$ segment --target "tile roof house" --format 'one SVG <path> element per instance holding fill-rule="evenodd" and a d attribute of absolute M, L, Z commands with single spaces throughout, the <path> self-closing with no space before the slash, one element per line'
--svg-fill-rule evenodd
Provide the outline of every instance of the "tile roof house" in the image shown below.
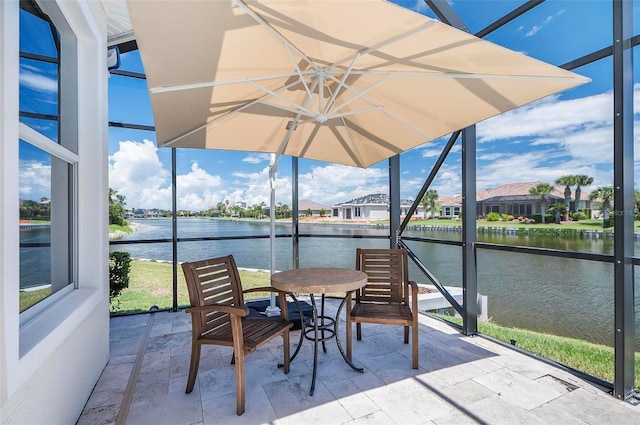
<path fill-rule="evenodd" d="M 298 212 L 300 216 L 308 216 L 309 211 L 311 213 L 311 217 L 317 217 L 325 215 L 326 216 L 330 215 L 332 210 L 331 206 L 324 205 L 310 200 L 300 200 L 298 203 Z M 324 211 L 324 213 L 321 212 Z"/>
<path fill-rule="evenodd" d="M 529 194 L 530 189 L 543 182 L 539 181 L 529 182 L 509 183 L 493 188 L 476 192 L 477 208 L 477 216 L 484 216 L 490 212 L 528 217 L 541 211 L 540 197 Z M 462 195 L 439 198 L 440 214 L 443 217 L 456 217 L 460 215 L 462 204 Z M 588 192 L 582 191 L 581 200 L 575 209 L 574 191 L 571 190 L 570 211 L 592 207 Z M 564 202 L 565 198 L 564 192 L 565 188 L 556 184 L 553 191 L 548 195 L 547 207 L 557 202 Z"/>
<path fill-rule="evenodd" d="M 371 194 L 340 203 L 332 207 L 332 216 L 346 220 L 389 220 L 389 204 L 388 195 L 380 193 L 377 194 Z M 413 199 L 400 199 L 401 217 L 405 216 L 413 203 Z M 421 204 L 415 211 L 413 217 L 424 217 L 424 208 Z"/>

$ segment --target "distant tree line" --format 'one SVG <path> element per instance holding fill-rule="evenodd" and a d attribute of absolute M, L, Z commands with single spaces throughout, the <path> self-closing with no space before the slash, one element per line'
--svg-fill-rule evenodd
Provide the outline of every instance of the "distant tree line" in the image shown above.
<path fill-rule="evenodd" d="M 50 221 L 50 202 L 48 198 L 42 197 L 39 202 L 32 200 L 20 200 L 20 207 L 19 216 L 21 220 L 37 220 Z"/>

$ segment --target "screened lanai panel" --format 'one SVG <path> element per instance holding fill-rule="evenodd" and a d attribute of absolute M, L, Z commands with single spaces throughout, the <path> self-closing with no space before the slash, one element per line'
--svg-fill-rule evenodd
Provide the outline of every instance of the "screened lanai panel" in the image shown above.
<path fill-rule="evenodd" d="M 154 125 L 150 102 L 147 92 L 146 80 L 142 79 L 118 75 L 111 75 L 109 79 L 109 121 L 113 122 L 152 126 Z"/>
<path fill-rule="evenodd" d="M 490 3 L 478 1 L 460 1 L 448 2 L 450 6 L 461 19 L 470 33 L 474 34 L 491 24 L 495 21 L 526 3 L 526 0 L 502 0 L 498 1 L 491 1 Z M 413 9 L 430 17 L 435 18 L 435 14 L 424 0 L 416 1 L 408 0 L 394 1 L 409 9 Z"/>
<path fill-rule="evenodd" d="M 612 21 L 612 1 L 546 1 L 486 36 L 485 39 L 524 53 L 530 56 L 558 66 L 612 45 Z"/>

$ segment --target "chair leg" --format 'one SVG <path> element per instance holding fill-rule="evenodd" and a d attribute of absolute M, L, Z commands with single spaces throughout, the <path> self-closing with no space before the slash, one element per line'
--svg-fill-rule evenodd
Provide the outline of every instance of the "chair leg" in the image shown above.
<path fill-rule="evenodd" d="M 347 312 L 346 327 L 345 335 L 346 343 L 346 355 L 348 360 L 352 360 L 352 323 L 349 316 L 349 312 Z"/>
<path fill-rule="evenodd" d="M 356 332 L 357 340 L 361 340 L 362 337 L 361 332 L 361 325 L 360 323 L 356 323 Z"/>
<path fill-rule="evenodd" d="M 244 352 L 241 350 L 236 350 L 235 353 L 236 385 L 237 411 L 238 416 L 243 414 L 245 409 L 245 367 Z"/>
<path fill-rule="evenodd" d="M 195 382 L 199 366 L 199 362 L 201 349 L 201 345 L 193 343 L 191 350 L 191 358 L 188 379 L 185 393 L 189 394 L 192 392 Z"/>
<path fill-rule="evenodd" d="M 419 350 L 418 335 L 419 331 L 417 323 L 414 321 L 412 328 L 412 365 L 413 369 L 419 369 L 419 360 L 418 358 L 419 354 Z"/>
<path fill-rule="evenodd" d="M 405 326 L 404 329 L 404 343 L 407 344 L 409 343 L 409 326 Z"/>

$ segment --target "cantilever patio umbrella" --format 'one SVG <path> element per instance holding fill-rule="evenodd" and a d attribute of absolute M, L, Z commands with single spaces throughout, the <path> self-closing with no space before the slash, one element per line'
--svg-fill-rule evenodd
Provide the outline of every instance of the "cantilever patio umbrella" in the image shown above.
<path fill-rule="evenodd" d="M 491 43 L 437 21 L 382 0 L 260 0 L 152 1 L 128 0 L 129 11 L 147 77 L 159 146 L 255 151 L 277 154 L 272 171 L 280 154 L 361 167 L 366 167 L 426 142 L 549 95 L 589 81 L 585 78 Z"/>

